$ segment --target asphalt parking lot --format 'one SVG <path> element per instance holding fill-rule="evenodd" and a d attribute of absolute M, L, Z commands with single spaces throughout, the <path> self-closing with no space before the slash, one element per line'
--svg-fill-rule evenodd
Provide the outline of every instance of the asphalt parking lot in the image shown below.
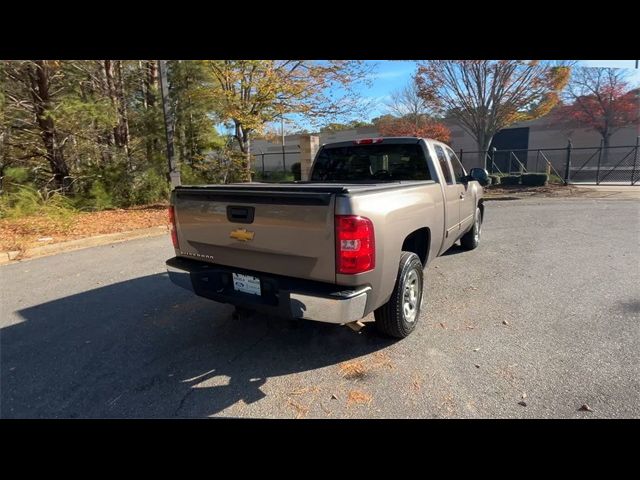
<path fill-rule="evenodd" d="M 203 300 L 169 283 L 163 262 L 174 253 L 166 236 L 86 249 L 0 267 L 1 305 L 0 342 L 1 418 L 174 418 L 214 416 L 280 418 L 640 418 L 640 202 L 636 200 L 578 199 L 544 199 L 488 202 L 481 247 L 469 253 L 456 248 L 432 263 L 426 273 L 426 307 L 416 331 L 408 338 L 399 342 L 379 337 L 370 326 L 357 333 L 345 327 L 257 316 L 232 320 L 232 307 Z M 586 403 L 593 411 L 578 411 Z"/>

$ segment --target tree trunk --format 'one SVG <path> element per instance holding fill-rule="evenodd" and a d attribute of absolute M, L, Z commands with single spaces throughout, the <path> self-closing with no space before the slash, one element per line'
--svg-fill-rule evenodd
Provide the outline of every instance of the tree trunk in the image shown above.
<path fill-rule="evenodd" d="M 143 105 L 146 113 L 145 120 L 145 141 L 146 157 L 148 164 L 152 163 L 155 151 L 159 151 L 159 142 L 155 135 L 152 113 L 157 104 L 157 95 L 158 81 L 157 62 L 153 60 L 139 61 L 139 65 L 142 81 L 142 91 Z"/>
<path fill-rule="evenodd" d="M 107 93 L 117 113 L 117 123 L 113 130 L 113 136 L 115 145 L 120 148 L 123 149 L 129 164 L 129 168 L 131 168 L 129 146 L 129 127 L 127 115 L 126 101 L 123 78 L 122 77 L 122 61 L 118 61 L 104 60 L 104 70 L 106 81 Z"/>
<path fill-rule="evenodd" d="M 601 160 L 601 165 L 608 165 L 609 149 L 610 145 L 611 133 L 607 132 L 603 135 L 602 149 Z"/>
<path fill-rule="evenodd" d="M 53 118 L 48 114 L 52 109 L 50 93 L 50 72 L 47 60 L 40 60 L 35 62 L 35 69 L 30 63 L 27 68 L 27 73 L 30 84 L 30 91 L 32 98 L 36 115 L 36 119 L 40 133 L 46 152 L 45 156 L 49 163 L 54 177 L 54 181 L 57 187 L 66 189 L 65 182 L 70 173 L 64 157 L 63 146 L 61 142 Z"/>
<path fill-rule="evenodd" d="M 146 68 L 146 76 L 145 80 L 146 92 L 146 102 L 148 107 L 151 108 L 155 107 L 157 99 L 157 94 L 156 92 L 158 79 L 157 70 L 157 66 L 156 61 L 153 60 L 145 62 Z"/>
<path fill-rule="evenodd" d="M 244 176 L 244 180 L 250 182 L 251 180 L 251 164 L 250 141 L 250 131 L 243 129 L 242 124 L 234 120 L 235 128 L 235 137 L 239 144 L 241 152 L 244 154 L 244 170 L 245 168 Z"/>
<path fill-rule="evenodd" d="M 127 106 L 123 76 L 122 71 L 122 61 L 116 61 L 116 68 L 118 108 L 120 126 L 121 144 L 127 158 L 129 169 L 130 171 L 132 169 L 129 145 L 130 137 Z"/>
<path fill-rule="evenodd" d="M 480 168 L 484 168 L 492 172 L 492 166 L 490 158 L 491 152 L 488 152 L 493 136 L 491 135 L 487 135 L 484 131 L 476 132 L 476 140 L 478 152 L 478 163 Z"/>

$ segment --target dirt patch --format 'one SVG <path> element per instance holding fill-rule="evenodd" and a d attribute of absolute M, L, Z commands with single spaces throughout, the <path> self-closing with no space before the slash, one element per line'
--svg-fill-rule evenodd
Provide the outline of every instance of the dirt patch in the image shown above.
<path fill-rule="evenodd" d="M 545 186 L 534 187 L 522 186 L 518 185 L 489 187 L 486 191 L 486 198 L 499 197 L 503 199 L 507 198 L 512 199 L 513 197 L 518 198 L 533 196 L 551 196 L 555 197 L 574 196 L 584 196 L 585 190 L 571 185 L 550 184 Z"/>
<path fill-rule="evenodd" d="M 535 197 L 568 198 L 604 198 L 618 195 L 617 191 L 606 190 L 573 185 L 549 184 L 549 185 L 537 187 L 531 187 L 519 185 L 490 187 L 485 190 L 485 198 L 488 200 L 512 200 Z"/>
<path fill-rule="evenodd" d="M 0 219 L 0 251 L 18 251 L 23 252 L 31 248 L 99 235 L 122 232 L 164 225 L 168 225 L 167 208 L 164 204 L 151 206 L 95 212 L 83 212 L 74 215 L 64 222 L 57 221 L 46 217 L 34 216 L 12 219 Z"/>

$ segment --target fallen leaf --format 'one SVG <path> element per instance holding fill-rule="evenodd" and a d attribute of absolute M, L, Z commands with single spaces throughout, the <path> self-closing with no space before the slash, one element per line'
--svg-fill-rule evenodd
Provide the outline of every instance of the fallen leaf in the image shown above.
<path fill-rule="evenodd" d="M 333 400 L 338 400 L 338 399 L 337 395 L 333 394 L 331 396 L 332 401 Z"/>
<path fill-rule="evenodd" d="M 353 390 L 348 393 L 348 405 L 355 404 L 369 404 L 372 400 L 372 396 L 368 393 L 357 390 Z"/>
<path fill-rule="evenodd" d="M 296 413 L 296 418 L 301 418 L 307 415 L 309 410 L 308 408 L 290 399 L 289 398 L 288 404 Z"/>
<path fill-rule="evenodd" d="M 350 362 L 344 362 L 340 364 L 339 369 L 344 377 L 348 379 L 360 379 L 364 377 L 367 369 L 361 361 L 354 361 Z"/>
<path fill-rule="evenodd" d="M 473 349 L 474 352 L 478 352 L 480 349 L 481 348 L 477 348 Z"/>
<path fill-rule="evenodd" d="M 510 324 L 507 320 L 503 320 L 503 325 L 509 326 Z"/>
<path fill-rule="evenodd" d="M 391 360 L 390 356 L 385 352 L 377 352 L 373 354 L 373 361 L 370 365 L 371 368 L 377 368 L 386 367 L 390 369 L 394 368 L 393 362 Z"/>
<path fill-rule="evenodd" d="M 289 393 L 289 395 L 298 396 L 302 395 L 306 393 L 316 393 L 320 391 L 320 388 L 316 386 L 312 387 L 305 387 L 296 389 Z"/>
<path fill-rule="evenodd" d="M 323 402 L 320 402 L 321 407 L 322 409 L 327 415 L 331 415 L 331 411 L 329 410 L 325 407 Z"/>
<path fill-rule="evenodd" d="M 480 368 L 480 365 L 479 364 L 475 364 L 476 369 L 477 368 Z"/>
<path fill-rule="evenodd" d="M 518 404 L 524 407 L 528 406 L 526 405 L 528 404 L 524 401 L 520 401 L 519 403 L 518 401 Z"/>
<path fill-rule="evenodd" d="M 593 412 L 593 410 L 589 405 L 585 404 L 584 404 L 577 410 L 582 411 Z"/>

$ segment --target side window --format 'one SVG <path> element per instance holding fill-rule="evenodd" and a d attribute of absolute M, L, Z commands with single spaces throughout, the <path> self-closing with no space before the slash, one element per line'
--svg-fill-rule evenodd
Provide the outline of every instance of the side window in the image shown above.
<path fill-rule="evenodd" d="M 446 183 L 450 185 L 454 183 L 452 177 L 451 173 L 445 153 L 441 146 L 437 145 L 434 145 L 439 164 L 445 179 Z"/>
<path fill-rule="evenodd" d="M 457 183 L 463 183 L 461 179 L 467 175 L 465 170 L 459 159 L 453 150 L 447 148 L 446 151 L 447 151 L 456 180 Z"/>

